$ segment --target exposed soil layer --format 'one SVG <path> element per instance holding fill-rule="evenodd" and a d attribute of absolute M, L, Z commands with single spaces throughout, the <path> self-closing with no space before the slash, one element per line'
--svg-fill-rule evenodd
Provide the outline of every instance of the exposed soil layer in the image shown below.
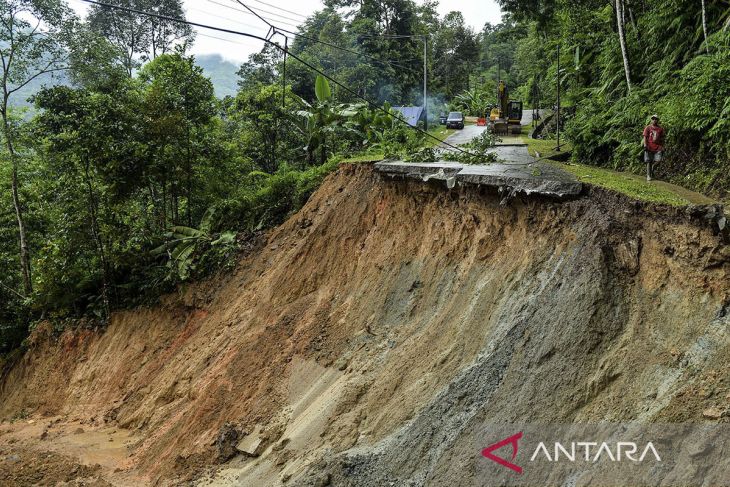
<path fill-rule="evenodd" d="M 53 485 L 67 485 L 93 487 L 104 487 L 112 485 L 101 478 L 100 473 L 101 468 L 97 465 L 92 467 L 81 465 L 75 460 L 56 453 L 34 449 L 30 450 L 15 446 L 11 448 L 3 447 L 0 451 L 0 485 L 6 486 L 15 485 L 48 485 L 50 479 Z"/>
<path fill-rule="evenodd" d="M 264 246 L 246 256 L 229 276 L 185 288 L 157 307 L 117 313 L 106 331 L 79 329 L 56 335 L 48 325 L 35 330 L 27 353 L 4 374 L 0 386 L 0 461 L 22 447 L 20 457 L 39 462 L 50 447 L 22 417 L 61 429 L 55 454 L 92 468 L 77 475 L 119 485 L 198 483 L 248 485 L 468 485 L 475 471 L 472 435 L 485 422 L 660 421 L 705 421 L 703 410 L 721 411 L 713 421 L 730 421 L 730 254 L 709 208 L 679 209 L 644 205 L 598 189 L 570 202 L 516 198 L 501 206 L 498 194 L 474 186 L 447 190 L 443 184 L 383 179 L 368 166 L 346 165 L 330 176 L 302 210 L 270 234 Z M 122 447 L 93 458 L 72 435 L 80 426 L 92 444 L 105 434 Z M 66 472 L 49 473 L 43 484 L 66 480 Z"/>

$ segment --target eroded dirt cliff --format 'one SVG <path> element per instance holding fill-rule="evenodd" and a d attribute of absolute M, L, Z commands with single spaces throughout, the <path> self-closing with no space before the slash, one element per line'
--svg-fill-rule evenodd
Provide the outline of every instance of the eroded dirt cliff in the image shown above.
<path fill-rule="evenodd" d="M 381 179 L 369 166 L 344 165 L 330 177 L 299 213 L 273 232 L 228 275 L 183 289 L 159 306 L 114 314 L 108 330 L 70 330 L 58 335 L 43 326 L 33 335 L 28 352 L 2 377 L 0 407 L 0 448 L 9 455 L 14 449 L 31 458 L 49 451 L 88 466 L 82 477 L 119 485 L 195 482 L 244 485 L 466 485 L 476 471 L 472 434 L 485 422 L 660 421 L 704 421 L 703 412 L 730 410 L 730 250 L 703 212 L 647 206 L 596 189 L 569 203 L 540 199 L 515 199 L 505 205 L 487 188 L 463 187 L 448 191 L 443 185 Z M 261 440 L 255 459 L 240 454 L 221 466 L 239 440 Z"/>

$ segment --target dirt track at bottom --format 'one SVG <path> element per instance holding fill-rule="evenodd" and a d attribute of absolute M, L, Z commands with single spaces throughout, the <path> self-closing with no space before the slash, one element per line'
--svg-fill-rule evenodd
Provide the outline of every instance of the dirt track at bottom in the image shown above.
<path fill-rule="evenodd" d="M 0 449 L 0 485 L 5 486 L 54 485 L 69 485 L 91 487 L 104 487 L 113 485 L 100 478 L 101 468 L 97 465 L 92 467 L 81 465 L 74 459 L 48 451 L 44 452 L 39 450 L 13 447 Z"/>
<path fill-rule="evenodd" d="M 470 442 L 474 428 L 485 421 L 702 421 L 706 408 L 730 408 L 728 385 L 730 293 L 730 251 L 700 216 L 669 208 L 644 206 L 600 190 L 571 203 L 519 198 L 502 207 L 498 195 L 471 186 L 449 191 L 439 185 L 381 180 L 368 166 L 344 166 L 331 176 L 302 210 L 276 230 L 229 275 L 183 289 L 156 308 L 117 313 L 105 332 L 81 329 L 58 336 L 43 326 L 33 335 L 28 353 L 4 376 L 0 386 L 0 417 L 60 415 L 64 425 L 82 421 L 89 434 L 114 430 L 128 436 L 124 459 L 100 463 L 100 476 L 114 485 L 175 484 L 197 478 L 199 483 L 250 485 L 317 485 L 328 480 L 334 485 L 461 485 L 474 473 Z M 256 460 L 241 455 L 222 465 L 220 431 L 241 437 L 259 430 L 263 453 Z M 23 448 L 42 455 L 47 445 L 38 435 L 15 431 Z M 60 453 L 85 463 L 83 452 L 70 448 Z M 7 452 L 9 433 L 0 435 L 0 446 Z M 19 428 L 19 424 L 4 422 L 2 430 Z"/>

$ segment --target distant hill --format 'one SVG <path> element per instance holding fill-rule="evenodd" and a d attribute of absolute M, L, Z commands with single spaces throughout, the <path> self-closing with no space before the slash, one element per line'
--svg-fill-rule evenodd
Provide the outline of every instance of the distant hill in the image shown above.
<path fill-rule="evenodd" d="M 202 55 L 196 56 L 196 64 L 203 68 L 205 75 L 210 78 L 214 86 L 216 96 L 222 98 L 229 95 L 234 97 L 238 90 L 237 82 L 238 80 L 237 73 L 239 66 L 232 62 L 225 60 L 222 56 L 215 54 L 210 55 Z M 49 86 L 66 84 L 70 84 L 68 78 L 62 75 L 53 77 L 50 75 L 44 75 L 37 78 L 22 89 L 11 96 L 10 105 L 17 107 L 30 107 L 33 105 L 26 100 L 36 93 L 44 86 Z"/>
<path fill-rule="evenodd" d="M 46 75 L 40 76 L 18 91 L 12 94 L 9 100 L 10 106 L 17 107 L 32 107 L 32 103 L 27 100 L 45 86 L 50 86 L 68 84 L 69 82 L 66 76 L 57 74 L 54 76 L 48 74 Z"/>
<path fill-rule="evenodd" d="M 237 82 L 238 81 L 237 72 L 240 67 L 232 62 L 226 60 L 221 56 L 217 54 L 199 55 L 195 57 L 197 65 L 203 68 L 206 74 L 211 80 L 214 86 L 216 95 L 220 98 L 230 95 L 234 97 L 238 89 Z"/>

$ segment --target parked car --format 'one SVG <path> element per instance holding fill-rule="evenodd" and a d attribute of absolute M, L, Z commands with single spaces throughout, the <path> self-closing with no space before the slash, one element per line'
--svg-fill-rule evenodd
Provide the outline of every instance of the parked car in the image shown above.
<path fill-rule="evenodd" d="M 446 113 L 441 113 L 439 116 L 439 124 L 442 125 L 446 125 L 448 117 Z"/>
<path fill-rule="evenodd" d="M 465 125 L 465 120 L 464 116 L 462 112 L 451 112 L 448 116 L 446 123 L 446 127 L 449 128 L 463 129 Z"/>

